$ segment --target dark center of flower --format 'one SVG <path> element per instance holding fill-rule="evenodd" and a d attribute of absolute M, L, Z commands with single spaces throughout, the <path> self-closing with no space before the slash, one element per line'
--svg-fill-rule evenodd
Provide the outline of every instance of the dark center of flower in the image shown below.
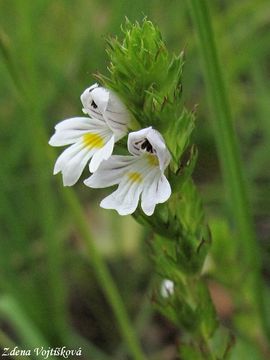
<path fill-rule="evenodd" d="M 153 153 L 154 151 L 152 146 L 150 142 L 146 139 L 144 139 L 144 140 L 141 144 L 141 146 L 140 144 L 142 150 L 146 150 L 148 152 Z"/>
<path fill-rule="evenodd" d="M 91 105 L 95 110 L 97 108 L 97 104 L 93 101 L 95 100 L 92 100 Z"/>

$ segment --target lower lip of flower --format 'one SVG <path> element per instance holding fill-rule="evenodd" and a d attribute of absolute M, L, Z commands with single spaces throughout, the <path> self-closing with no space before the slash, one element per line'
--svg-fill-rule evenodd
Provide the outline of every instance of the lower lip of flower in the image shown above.
<path fill-rule="evenodd" d="M 104 140 L 99 134 L 93 133 L 88 133 L 83 136 L 83 140 L 84 146 L 90 149 L 97 148 L 101 148 L 105 145 Z"/>
<path fill-rule="evenodd" d="M 127 174 L 129 179 L 132 183 L 138 183 L 142 182 L 142 175 L 138 172 L 130 172 Z"/>

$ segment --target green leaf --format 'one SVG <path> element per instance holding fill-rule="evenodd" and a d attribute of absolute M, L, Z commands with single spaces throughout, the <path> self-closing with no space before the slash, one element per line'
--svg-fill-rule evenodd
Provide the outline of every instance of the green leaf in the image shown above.
<path fill-rule="evenodd" d="M 181 189 L 183 185 L 191 176 L 194 170 L 197 160 L 198 155 L 198 151 L 195 145 L 194 145 L 188 150 L 187 159 L 181 161 L 179 168 L 178 168 L 176 173 L 170 172 L 169 176 L 169 180 L 172 187 L 173 192 L 177 192 L 182 190 Z"/>
<path fill-rule="evenodd" d="M 182 155 L 189 143 L 191 135 L 195 125 L 195 118 L 194 113 L 188 111 L 184 108 L 180 116 L 177 117 L 168 122 L 168 128 L 165 134 L 165 138 L 169 148 L 173 156 L 176 166 L 180 160 Z"/>
<path fill-rule="evenodd" d="M 196 310 L 197 312 L 198 318 L 200 318 L 200 324 L 201 331 L 200 331 L 204 338 L 207 339 L 211 338 L 215 331 L 218 325 L 217 317 L 216 312 L 209 293 L 207 286 L 202 282 L 200 282 L 197 286 L 198 306 Z"/>
<path fill-rule="evenodd" d="M 205 360 L 205 358 L 197 348 L 192 344 L 182 344 L 180 345 L 179 354 L 182 360 Z"/>

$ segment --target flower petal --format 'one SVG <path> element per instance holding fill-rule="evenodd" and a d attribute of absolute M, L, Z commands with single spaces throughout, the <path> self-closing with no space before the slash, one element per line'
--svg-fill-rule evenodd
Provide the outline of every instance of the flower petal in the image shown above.
<path fill-rule="evenodd" d="M 81 96 L 81 101 L 83 105 L 83 112 L 86 113 L 91 116 L 102 120 L 104 119 L 104 113 L 107 107 L 109 99 L 109 91 L 102 87 L 98 86 L 98 84 L 95 84 L 85 90 Z"/>
<path fill-rule="evenodd" d="M 63 182 L 64 186 L 71 186 L 75 184 L 81 175 L 85 166 L 89 160 L 92 156 L 95 150 L 93 149 L 90 150 L 86 147 L 84 147 L 82 141 L 74 144 L 65 150 L 63 152 L 58 158 L 55 164 L 54 171 L 54 175 L 62 171 L 63 178 Z"/>
<path fill-rule="evenodd" d="M 109 100 L 107 106 L 105 110 L 104 117 L 108 125 L 119 137 L 120 138 L 126 134 L 128 129 L 128 125 L 130 121 L 130 115 L 127 109 L 123 103 L 121 101 L 116 94 L 111 91 L 109 93 Z"/>
<path fill-rule="evenodd" d="M 130 153 L 138 156 L 138 155 L 142 154 L 146 152 L 157 156 L 159 161 L 160 170 L 164 171 L 168 165 L 170 161 L 171 157 L 164 140 L 160 133 L 156 130 L 151 127 L 150 127 L 134 132 L 130 133 L 128 139 L 128 148 Z"/>
<path fill-rule="evenodd" d="M 76 118 L 71 118 L 63 121 L 59 123 L 55 126 L 56 132 L 51 138 L 49 142 L 50 146 L 62 146 L 72 144 L 78 141 L 80 137 L 82 137 L 85 133 L 93 131 L 101 130 L 105 130 L 108 128 L 105 122 L 97 119 L 81 117 L 74 117 Z"/>
<path fill-rule="evenodd" d="M 163 172 L 169 164 L 170 160 L 171 160 L 171 156 L 167 148 L 164 140 L 162 136 L 157 130 L 153 129 L 151 129 L 147 134 L 147 139 L 151 144 L 155 150 L 160 163 L 160 168 Z"/>
<path fill-rule="evenodd" d="M 115 93 L 98 85 L 99 84 L 94 84 L 83 92 L 81 96 L 81 100 L 83 105 L 83 111 L 91 116 L 101 119 L 105 120 L 107 124 L 111 129 L 117 136 L 117 140 L 124 136 L 127 131 L 127 127 L 130 120 L 130 115 L 127 109 Z"/>
<path fill-rule="evenodd" d="M 93 128 L 104 126 L 106 125 L 104 122 L 96 118 L 82 117 L 75 117 L 73 118 L 67 119 L 62 121 L 55 126 L 56 131 L 57 130 L 66 130 L 71 129 L 69 130 L 75 129 L 90 130 Z"/>
<path fill-rule="evenodd" d="M 119 184 L 119 188 L 111 194 L 101 201 L 100 206 L 106 209 L 114 209 L 121 215 L 128 215 L 133 213 L 136 209 L 138 205 L 140 195 L 142 191 L 142 184 L 133 182 L 130 186 L 130 182 L 125 179 Z"/>
<path fill-rule="evenodd" d="M 149 127 L 147 128 L 141 129 L 141 130 L 129 133 L 128 138 L 128 144 L 127 142 L 128 149 L 130 153 L 137 156 L 142 154 L 143 151 L 142 150 L 140 146 L 141 143 L 146 139 L 147 135 L 152 128 L 153 127 Z"/>
<path fill-rule="evenodd" d="M 144 188 L 142 194 L 141 205 L 143 210 L 146 215 L 151 216 L 153 213 L 156 205 L 160 203 L 167 201 L 171 194 L 171 188 L 169 183 L 164 174 L 163 175 L 160 169 L 156 169 L 150 173 L 145 181 Z"/>
<path fill-rule="evenodd" d="M 84 181 L 86 185 L 92 188 L 102 188 L 111 186 L 120 183 L 124 175 L 128 170 L 134 161 L 134 156 L 123 156 L 113 155 L 107 160 L 102 162 L 97 171 Z"/>
<path fill-rule="evenodd" d="M 113 151 L 115 140 L 115 138 L 113 134 L 110 139 L 106 144 L 106 145 L 99 150 L 95 152 L 93 156 L 89 165 L 89 168 L 90 172 L 95 172 L 103 160 L 107 160 L 111 155 Z"/>

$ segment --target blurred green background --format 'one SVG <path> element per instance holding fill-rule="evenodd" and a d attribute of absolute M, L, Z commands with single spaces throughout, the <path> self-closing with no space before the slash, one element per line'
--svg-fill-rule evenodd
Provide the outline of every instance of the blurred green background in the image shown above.
<path fill-rule="evenodd" d="M 214 242 L 223 237 L 230 220 L 227 213 L 214 141 L 198 49 L 185 0 L 139 0 L 135 1 L 111 0 L 1 0 L 0 5 L 0 37 L 1 41 L 0 82 L 0 216 L 0 347 L 55 346 L 63 345 L 73 348 L 82 347 L 85 359 L 127 359 L 126 350 L 111 310 L 104 296 L 93 270 L 89 248 L 77 228 L 81 226 L 81 213 L 86 217 L 87 230 L 105 259 L 123 298 L 137 334 L 142 339 L 144 350 L 151 359 L 174 359 L 176 330 L 151 309 L 151 290 L 154 279 L 147 243 L 148 231 L 137 224 L 132 217 L 122 217 L 98 207 L 99 201 L 107 191 L 92 191 L 80 182 L 71 190 L 62 187 L 60 178 L 53 177 L 52 172 L 57 153 L 47 143 L 56 122 L 82 113 L 79 97 L 83 90 L 95 81 L 92 74 L 98 71 L 106 74 L 107 60 L 105 49 L 107 35 L 122 36 L 120 27 L 126 16 L 132 21 L 141 20 L 145 16 L 158 25 L 169 49 L 177 54 L 185 48 L 186 59 L 183 87 L 186 105 L 191 110 L 197 105 L 197 127 L 194 134 L 194 141 L 199 149 L 199 158 L 195 174 L 195 181 L 199 187 L 214 234 Z M 233 111 L 233 116 L 240 144 L 259 243 L 263 251 L 263 272 L 266 282 L 270 278 L 269 213 L 270 208 L 269 165 L 270 143 L 270 7 L 269 0 L 209 0 L 217 45 Z"/>

